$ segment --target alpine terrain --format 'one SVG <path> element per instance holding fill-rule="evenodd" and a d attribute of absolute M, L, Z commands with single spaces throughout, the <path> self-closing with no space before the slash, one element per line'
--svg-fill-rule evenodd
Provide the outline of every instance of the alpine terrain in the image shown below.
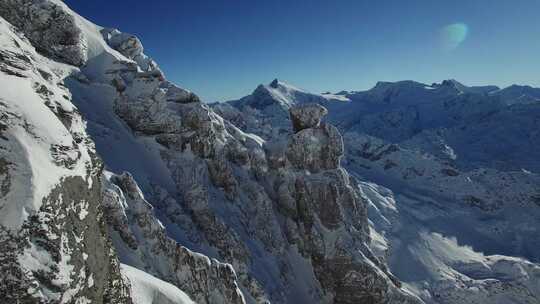
<path fill-rule="evenodd" d="M 98 26 L 75 13 L 60 0 L 0 0 L 0 296 L 2 303 L 135 303 L 203 303 L 375 303 L 540 303 L 540 89 L 516 85 L 502 89 L 494 86 L 470 87 L 451 79 L 429 85 L 412 81 L 380 82 L 370 90 L 319 94 L 309 93 L 277 79 L 239 100 L 206 104 L 197 95 L 168 81 L 156 62 L 146 55 L 140 39 L 117 29 Z"/>

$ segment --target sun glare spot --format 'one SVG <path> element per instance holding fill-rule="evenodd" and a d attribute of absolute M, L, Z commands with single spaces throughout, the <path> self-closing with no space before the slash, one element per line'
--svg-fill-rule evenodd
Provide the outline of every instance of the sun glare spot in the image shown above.
<path fill-rule="evenodd" d="M 455 50 L 457 48 L 464 42 L 467 37 L 469 30 L 467 24 L 463 23 L 454 23 L 446 26 L 442 28 L 440 36 L 441 36 L 441 45 L 444 50 L 449 51 Z"/>

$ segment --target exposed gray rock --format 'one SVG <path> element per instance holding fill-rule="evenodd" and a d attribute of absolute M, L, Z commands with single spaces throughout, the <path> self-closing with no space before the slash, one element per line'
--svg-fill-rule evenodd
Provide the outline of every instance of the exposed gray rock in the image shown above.
<path fill-rule="evenodd" d="M 103 201 L 106 212 L 106 217 L 115 247 L 120 249 L 120 258 L 122 262 L 142 269 L 151 274 L 165 279 L 175 285 L 188 294 L 198 303 L 246 303 L 236 281 L 236 275 L 231 265 L 224 264 L 200 254 L 193 252 L 177 243 L 168 237 L 164 227 L 157 219 L 154 214 L 152 205 L 147 202 L 138 186 L 129 173 L 125 173 L 121 175 L 112 175 L 105 180 Z"/>
<path fill-rule="evenodd" d="M 63 5 L 49 1 L 23 0 L 3 0 L 0 4 L 0 15 L 25 34 L 37 51 L 43 54 L 67 63 L 79 66 L 83 65 L 87 59 L 86 50 L 87 46 L 83 36 L 72 14 L 68 13 Z"/>
<path fill-rule="evenodd" d="M 378 303 L 414 301 L 400 288 L 399 284 L 368 248 L 369 236 L 366 207 L 349 176 L 339 163 L 343 150 L 343 141 L 336 127 L 319 122 L 327 112 L 325 108 L 315 105 L 307 105 L 291 111 L 298 121 L 299 126 L 295 134 L 291 134 L 287 144 L 267 143 L 239 130 L 228 121 L 224 120 L 205 104 L 194 102 L 179 88 L 172 85 L 160 76 L 123 69 L 108 76 L 122 78 L 122 85 L 116 85 L 115 113 L 136 133 L 159 144 L 159 155 L 169 172 L 177 193 L 169 193 L 155 186 L 156 193 L 149 193 L 151 201 L 170 229 L 183 231 L 183 238 L 205 253 L 232 265 L 236 272 L 238 284 L 248 302 L 263 303 L 269 300 L 275 303 L 287 303 L 295 300 L 319 303 L 346 303 L 357 300 Z M 174 273 L 150 267 L 146 258 L 139 258 L 142 266 L 158 277 L 179 286 L 195 298 L 207 301 L 208 287 L 201 288 L 198 281 L 187 284 Z M 152 237 L 150 232 L 143 233 L 145 239 L 137 238 L 128 212 L 128 220 L 120 216 L 112 226 L 129 250 L 136 251 Z M 183 254 L 173 251 L 163 263 L 177 265 L 174 257 Z M 296 281 L 307 273 L 298 269 L 303 262 L 310 276 L 302 278 L 303 284 Z M 180 272 L 196 276 L 185 268 Z M 119 210 L 110 214 L 123 215 Z M 180 92 L 180 102 L 174 97 Z M 212 275 L 201 281 L 214 279 Z M 213 286 L 223 286 L 213 282 Z"/>
<path fill-rule="evenodd" d="M 101 33 L 105 41 L 114 49 L 118 51 L 127 58 L 134 60 L 143 71 L 148 72 L 154 72 L 161 73 L 155 61 L 145 55 L 143 46 L 139 38 L 131 34 L 123 33 L 116 29 L 109 28 L 101 29 Z"/>
<path fill-rule="evenodd" d="M 293 126 L 294 132 L 298 132 L 304 129 L 309 128 L 314 128 L 319 127 L 321 122 L 321 118 L 328 114 L 328 110 L 324 107 L 318 104 L 308 103 L 310 104 L 303 104 L 294 106 L 290 110 L 291 119 Z"/>
<path fill-rule="evenodd" d="M 305 169 L 314 172 L 327 169 L 338 169 L 340 159 L 344 151 L 343 140 L 337 129 L 333 125 L 323 124 L 321 127 L 315 128 L 304 129 L 291 136 L 287 151 L 287 156 L 295 169 Z"/>

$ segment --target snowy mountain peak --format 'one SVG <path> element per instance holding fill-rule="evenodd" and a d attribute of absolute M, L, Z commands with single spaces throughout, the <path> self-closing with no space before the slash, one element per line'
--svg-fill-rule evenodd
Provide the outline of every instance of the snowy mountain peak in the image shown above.
<path fill-rule="evenodd" d="M 263 109 L 273 105 L 281 108 L 286 111 L 293 105 L 298 103 L 313 102 L 322 102 L 328 100 L 322 95 L 309 93 L 292 85 L 276 79 L 267 85 L 261 84 L 254 90 L 252 94 L 232 103 L 238 106 L 247 105 L 249 104 L 252 108 Z"/>
<path fill-rule="evenodd" d="M 279 82 L 277 78 L 275 79 L 269 84 L 270 86 L 270 87 L 274 88 L 278 88 Z"/>
<path fill-rule="evenodd" d="M 435 83 L 431 87 L 438 88 L 445 88 L 449 89 L 454 90 L 459 94 L 467 93 L 474 94 L 488 94 L 495 91 L 499 90 L 499 87 L 491 85 L 483 86 L 467 86 L 458 81 L 454 79 L 443 80 L 440 84 Z"/>

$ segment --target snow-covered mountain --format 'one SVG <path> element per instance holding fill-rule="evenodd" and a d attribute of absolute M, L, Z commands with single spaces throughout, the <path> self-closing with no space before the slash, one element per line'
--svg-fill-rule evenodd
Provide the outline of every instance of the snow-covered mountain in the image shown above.
<path fill-rule="evenodd" d="M 540 248 L 539 218 L 540 179 L 538 163 L 540 102 L 516 103 L 514 94 L 500 93 L 515 90 L 511 87 L 500 90 L 494 86 L 468 87 L 452 79 L 439 84 L 427 85 L 411 81 L 391 83 L 382 81 L 369 91 L 314 95 L 299 89 L 296 94 L 294 87 L 279 81 L 273 81 L 274 86 L 259 86 L 254 93 L 237 101 L 212 105 L 216 111 L 243 129 L 271 141 L 291 132 L 290 117 L 285 114 L 289 107 L 315 102 L 329 109 L 328 121 L 336 125 L 344 135 L 345 150 L 344 165 L 360 182 L 359 188 L 368 201 L 373 251 L 383 260 L 388 261 L 390 269 L 412 292 L 428 303 L 535 303 L 539 301 L 539 257 L 536 248 Z M 269 92 L 265 96 L 277 96 L 276 91 L 287 91 L 287 100 L 266 98 L 263 105 L 257 100 L 262 88 Z M 270 125 L 278 126 L 279 133 L 269 133 Z"/>
<path fill-rule="evenodd" d="M 260 135 L 266 139 L 290 132 L 287 110 L 290 105 L 314 102 L 321 104 L 329 109 L 329 121 L 337 126 L 343 133 L 350 132 L 362 133 L 410 148 L 427 152 L 452 163 L 462 169 L 471 169 L 483 167 L 491 167 L 503 170 L 519 170 L 524 169 L 536 172 L 540 172 L 540 166 L 537 149 L 540 145 L 539 120 L 540 102 L 534 101 L 519 103 L 515 101 L 517 94 L 511 92 L 521 91 L 513 86 L 500 90 L 493 86 L 477 87 L 468 87 L 453 80 L 446 80 L 439 84 L 428 85 L 412 81 L 388 82 L 379 82 L 370 90 L 358 92 L 340 92 L 336 94 L 313 94 L 297 89 L 290 85 L 274 80 L 275 86 L 259 86 L 254 93 L 239 100 L 213 105 L 214 109 L 221 115 L 242 129 Z M 530 87 L 526 90 L 533 96 L 535 89 Z"/>
<path fill-rule="evenodd" d="M 410 81 L 394 83 L 382 82 L 369 91 L 313 94 L 276 80 L 237 101 L 206 105 L 193 93 L 171 83 L 145 51 L 138 37 L 95 25 L 72 11 L 60 0 L 3 0 L 0 5 L 0 297 L 7 303 L 435 303 L 538 303 L 540 296 L 539 237 L 540 199 L 538 112 L 537 92 L 532 88 L 468 87 L 452 79 L 432 86 Z"/>

